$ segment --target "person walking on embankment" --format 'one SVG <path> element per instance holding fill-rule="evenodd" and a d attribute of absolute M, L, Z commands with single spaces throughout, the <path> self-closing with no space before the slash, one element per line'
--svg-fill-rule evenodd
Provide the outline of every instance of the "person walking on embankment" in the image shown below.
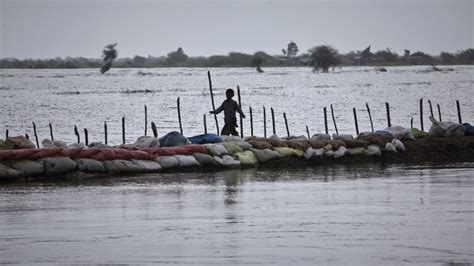
<path fill-rule="evenodd" d="M 224 118 L 225 124 L 221 132 L 221 135 L 231 135 L 238 136 L 238 132 L 236 130 L 237 124 L 236 111 L 245 119 L 245 116 L 241 109 L 236 101 L 232 100 L 232 98 L 234 95 L 234 91 L 231 89 L 226 89 L 226 97 L 227 99 L 223 101 L 222 105 L 214 111 L 210 111 L 210 114 L 218 114 L 224 110 Z"/>

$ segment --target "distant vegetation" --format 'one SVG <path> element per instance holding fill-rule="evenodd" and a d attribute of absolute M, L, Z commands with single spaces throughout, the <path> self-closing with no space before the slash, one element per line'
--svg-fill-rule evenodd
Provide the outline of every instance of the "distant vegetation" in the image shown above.
<path fill-rule="evenodd" d="M 280 55 L 270 55 L 262 51 L 251 54 L 232 52 L 226 55 L 214 55 L 207 57 L 189 57 L 181 47 L 165 56 L 141 56 L 137 55 L 132 58 L 117 58 L 113 63 L 115 68 L 143 68 L 166 67 L 255 67 L 258 72 L 263 72 L 263 67 L 308 66 L 315 70 L 325 72 L 336 65 L 347 66 L 385 66 L 408 65 L 474 64 L 474 49 L 471 48 L 453 53 L 443 52 L 438 55 L 430 55 L 420 51 L 413 52 L 406 50 L 400 55 L 388 48 L 383 50 L 372 52 L 370 46 L 360 51 L 354 51 L 344 54 L 340 54 L 337 49 L 327 45 L 316 46 L 300 54 L 297 44 L 291 41 Z M 98 58 L 73 57 L 45 59 L 30 59 L 20 60 L 13 58 L 6 58 L 0 59 L 0 68 L 104 68 L 104 60 L 116 57 L 118 52 L 106 49 L 102 59 Z"/>

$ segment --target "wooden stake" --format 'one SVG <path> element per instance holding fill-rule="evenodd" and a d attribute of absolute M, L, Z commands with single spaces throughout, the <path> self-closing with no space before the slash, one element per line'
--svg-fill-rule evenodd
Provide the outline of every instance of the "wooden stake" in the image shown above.
<path fill-rule="evenodd" d="M 178 117 L 179 122 L 180 134 L 183 135 L 183 131 L 181 118 L 180 105 L 180 97 L 178 97 L 177 100 Z"/>
<path fill-rule="evenodd" d="M 311 139 L 309 129 L 307 125 L 306 124 L 306 129 L 308 140 L 310 140 Z"/>
<path fill-rule="evenodd" d="M 423 98 L 421 98 L 420 101 L 419 106 L 420 104 L 420 119 L 421 131 L 424 131 L 423 115 Z"/>
<path fill-rule="evenodd" d="M 267 136 L 267 132 L 266 129 L 267 131 L 266 122 L 266 109 L 264 105 L 263 107 L 263 116 L 264 132 L 264 138 L 268 137 Z"/>
<path fill-rule="evenodd" d="M 249 107 L 250 120 L 251 130 L 251 136 L 254 136 L 253 129 L 253 116 L 252 107 Z"/>
<path fill-rule="evenodd" d="M 74 125 L 74 134 L 76 135 L 77 139 L 77 143 L 80 143 L 80 136 L 76 125 Z"/>
<path fill-rule="evenodd" d="M 330 106 L 331 110 L 332 117 L 335 129 L 337 136 L 338 134 L 339 136 L 338 131 L 335 118 L 333 107 L 332 103 Z"/>
<path fill-rule="evenodd" d="M 366 106 L 369 117 L 370 122 L 371 126 L 372 133 L 373 131 L 374 133 L 374 128 L 372 118 L 370 109 L 368 103 L 366 103 Z"/>
<path fill-rule="evenodd" d="M 9 138 L 9 131 L 7 128 L 5 134 L 5 139 Z"/>
<path fill-rule="evenodd" d="M 459 100 L 456 100 L 457 109 L 458 117 L 459 124 L 462 124 L 462 121 L 461 112 Z"/>
<path fill-rule="evenodd" d="M 148 123 L 147 118 L 147 107 L 148 106 L 144 105 L 145 119 L 145 124 L 144 135 L 147 136 L 147 127 Z"/>
<path fill-rule="evenodd" d="M 154 122 L 152 120 L 151 125 L 153 134 L 156 139 L 158 136 L 157 128 Z"/>
<path fill-rule="evenodd" d="M 125 116 L 123 116 L 122 119 L 122 142 L 124 145 L 126 141 L 125 140 Z"/>
<path fill-rule="evenodd" d="M 32 122 L 33 126 L 34 135 L 36 140 L 36 144 L 37 148 L 39 148 L 39 144 L 38 137 L 36 129 L 36 126 L 34 122 Z"/>
<path fill-rule="evenodd" d="M 240 109 L 242 110 L 241 98 L 240 89 L 239 85 L 237 85 L 238 102 Z M 242 116 L 239 115 L 240 119 L 240 137 L 243 138 L 244 138 L 243 131 L 243 120 Z"/>
<path fill-rule="evenodd" d="M 386 110 L 387 117 L 387 121 L 388 127 L 392 127 L 391 126 L 390 110 L 389 103 L 387 102 L 385 102 Z"/>
<path fill-rule="evenodd" d="M 50 133 L 51 141 L 54 141 L 53 130 L 52 125 L 50 122 L 49 125 Z"/>
<path fill-rule="evenodd" d="M 274 110 L 275 109 L 271 108 L 272 123 L 273 131 L 273 135 L 276 135 L 275 120 L 274 114 Z"/>
<path fill-rule="evenodd" d="M 358 121 L 357 117 L 356 108 L 353 108 L 353 112 L 355 124 L 356 133 L 357 137 L 359 134 Z"/>
<path fill-rule="evenodd" d="M 210 71 L 208 71 L 208 77 L 210 92 L 211 96 L 212 106 L 214 114 L 215 123 L 216 125 L 217 135 L 219 135 L 220 134 L 219 129 L 218 123 L 217 114 L 215 114 L 215 109 L 216 111 L 214 100 L 213 91 L 212 87 L 211 76 Z"/>
<path fill-rule="evenodd" d="M 107 146 L 108 142 L 108 134 L 107 127 L 107 123 L 108 122 L 104 121 L 104 133 L 105 143 Z"/>
<path fill-rule="evenodd" d="M 25 134 L 25 138 L 29 140 L 30 139 L 28 134 L 26 132 Z"/>
<path fill-rule="evenodd" d="M 413 117 L 411 117 L 410 122 L 411 128 L 413 128 Z"/>
<path fill-rule="evenodd" d="M 203 119 L 204 129 L 204 133 L 207 134 L 207 127 L 206 114 L 203 114 Z"/>
<path fill-rule="evenodd" d="M 85 127 L 84 129 L 85 139 L 85 145 L 87 146 L 89 143 L 88 135 L 88 131 Z"/>
<path fill-rule="evenodd" d="M 285 111 L 283 114 L 283 115 L 285 123 L 287 134 L 289 140 L 290 138 L 290 134 L 289 130 L 288 123 Z"/>
<path fill-rule="evenodd" d="M 326 135 L 327 134 L 329 133 L 328 128 L 327 113 L 327 109 L 325 106 L 323 109 L 324 117 L 324 121 Z"/>
<path fill-rule="evenodd" d="M 428 100 L 429 107 L 431 116 L 432 117 L 434 118 L 433 110 L 431 100 Z"/>
<path fill-rule="evenodd" d="M 439 118 L 440 123 L 442 120 L 441 112 L 440 107 L 440 106 L 438 103 L 437 106 Z"/>

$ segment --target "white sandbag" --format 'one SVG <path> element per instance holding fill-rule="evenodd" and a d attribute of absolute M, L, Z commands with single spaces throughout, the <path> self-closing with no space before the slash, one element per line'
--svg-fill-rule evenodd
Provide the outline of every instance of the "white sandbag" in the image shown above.
<path fill-rule="evenodd" d="M 44 173 L 47 175 L 57 175 L 66 173 L 75 170 L 77 166 L 76 162 L 71 159 L 68 157 L 47 157 L 40 160 L 43 162 L 44 169 Z"/>
<path fill-rule="evenodd" d="M 345 155 L 347 150 L 344 146 L 340 146 L 335 152 L 334 150 L 333 157 L 333 158 L 337 158 L 341 157 Z"/>
<path fill-rule="evenodd" d="M 222 156 L 228 154 L 230 154 L 229 153 L 225 147 L 223 145 L 219 144 L 204 144 L 207 149 L 213 156 Z"/>
<path fill-rule="evenodd" d="M 331 136 L 328 134 L 314 134 L 311 138 L 311 140 L 331 140 Z"/>
<path fill-rule="evenodd" d="M 103 162 L 88 158 L 79 158 L 81 159 L 76 159 L 75 161 L 77 165 L 77 169 L 82 172 L 84 172 L 105 173 L 105 167 Z"/>
<path fill-rule="evenodd" d="M 460 136 L 464 136 L 464 128 L 462 124 L 458 124 L 453 122 L 440 122 L 435 119 L 431 116 L 430 119 L 433 123 L 430 128 L 429 132 L 432 136 L 437 137 L 443 137 Z"/>
<path fill-rule="evenodd" d="M 199 163 L 194 156 L 190 155 L 174 155 L 174 157 L 178 160 L 180 168 L 181 167 L 187 167 L 194 166 L 198 166 L 200 165 Z"/>
<path fill-rule="evenodd" d="M 397 153 L 397 150 L 395 146 L 391 143 L 386 143 L 385 148 L 384 146 L 384 151 L 392 152 Z"/>
<path fill-rule="evenodd" d="M 353 148 L 347 149 L 347 154 L 354 156 L 368 155 L 368 150 L 366 148 L 360 147 L 356 147 L 358 148 Z"/>
<path fill-rule="evenodd" d="M 233 141 L 240 142 L 244 140 L 238 136 L 226 135 L 220 135 L 219 137 L 221 138 L 223 142 L 228 141 Z"/>
<path fill-rule="evenodd" d="M 377 145 L 369 145 L 367 148 L 368 155 L 373 156 L 378 156 L 378 157 L 382 155 L 381 148 Z"/>
<path fill-rule="evenodd" d="M 77 148 L 79 149 L 84 148 L 87 146 L 83 143 L 72 143 L 74 144 L 70 144 L 66 147 L 69 148 Z"/>
<path fill-rule="evenodd" d="M 396 149 L 401 151 L 405 151 L 405 147 L 403 143 L 399 140 L 397 139 L 393 139 L 391 143 L 394 145 Z"/>
<path fill-rule="evenodd" d="M 228 155 L 223 155 L 222 157 L 216 156 L 213 157 L 220 166 L 228 167 L 235 166 L 240 166 L 240 161 L 233 158 L 232 156 Z"/>
<path fill-rule="evenodd" d="M 257 158 L 259 162 L 265 162 L 276 159 L 281 158 L 281 154 L 276 151 L 269 149 L 262 149 L 264 150 L 257 149 L 251 148 L 253 149 L 250 149 L 255 155 Z"/>
<path fill-rule="evenodd" d="M 15 179 L 20 177 L 22 173 L 19 171 L 0 164 L 0 180 L 2 180 Z"/>
<path fill-rule="evenodd" d="M 307 136 L 303 135 L 299 135 L 301 136 L 292 136 L 291 139 L 302 140 L 308 140 Z"/>
<path fill-rule="evenodd" d="M 333 140 L 352 140 L 353 138 L 353 136 L 349 134 L 342 134 L 336 135 L 338 134 L 333 134 L 332 137 Z"/>
<path fill-rule="evenodd" d="M 177 158 L 173 156 L 160 156 L 156 158 L 154 160 L 160 164 L 162 169 L 165 169 L 177 167 L 179 166 L 179 162 Z"/>
<path fill-rule="evenodd" d="M 320 149 L 315 149 L 314 157 L 323 157 L 325 150 L 322 148 L 318 148 Z"/>
<path fill-rule="evenodd" d="M 42 161 L 22 160 L 18 161 L 16 161 L 12 164 L 12 168 L 17 170 L 21 172 L 23 176 L 30 176 L 42 174 L 44 170 L 43 163 Z"/>
<path fill-rule="evenodd" d="M 156 138 L 151 136 L 140 136 L 135 142 L 133 145 L 138 148 L 146 148 L 155 147 L 159 147 L 160 143 L 159 144 L 159 139 Z"/>
<path fill-rule="evenodd" d="M 414 140 L 415 138 L 412 133 L 411 130 L 400 126 L 391 126 L 393 127 L 389 127 L 382 130 L 385 131 L 386 131 L 392 134 L 395 138 L 400 139 L 410 139 Z"/>
<path fill-rule="evenodd" d="M 194 153 L 193 155 L 197 161 L 198 161 L 200 165 L 207 166 L 218 166 L 217 162 L 215 160 L 211 155 L 200 153 Z"/>
<path fill-rule="evenodd" d="M 135 164 L 138 169 L 139 172 L 142 173 L 153 173 L 158 172 L 161 170 L 161 166 L 158 162 L 151 160 L 144 160 L 132 159 L 131 161 Z"/>
<path fill-rule="evenodd" d="M 136 163 L 133 162 L 128 160 L 117 159 L 115 160 L 110 160 L 104 161 L 104 165 L 107 173 L 119 174 L 128 173 L 139 173 L 141 169 L 139 167 Z"/>
<path fill-rule="evenodd" d="M 310 159 L 315 156 L 316 152 L 314 148 L 310 147 L 307 149 L 306 150 L 304 154 L 304 156 L 306 159 Z"/>
<path fill-rule="evenodd" d="M 90 148 L 96 148 L 98 149 L 109 148 L 110 146 L 101 142 L 91 142 L 93 143 L 89 143 L 89 145 L 86 145 Z"/>
<path fill-rule="evenodd" d="M 67 144 L 63 141 L 58 140 L 52 141 L 48 139 L 43 139 L 41 142 L 42 146 L 45 148 L 67 148 Z"/>
<path fill-rule="evenodd" d="M 6 150 L 13 149 L 32 149 L 36 148 L 35 144 L 34 144 L 28 139 L 25 136 L 21 135 L 19 136 L 6 138 L 4 142 L 4 149 L 8 149 Z"/>
<path fill-rule="evenodd" d="M 275 134 L 272 135 L 268 138 L 273 139 L 280 140 L 281 138 Z"/>

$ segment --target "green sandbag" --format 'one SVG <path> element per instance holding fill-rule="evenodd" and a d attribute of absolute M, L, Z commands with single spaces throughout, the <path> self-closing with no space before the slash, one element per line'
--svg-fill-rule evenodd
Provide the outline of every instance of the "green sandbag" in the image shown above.
<path fill-rule="evenodd" d="M 284 157 L 302 157 L 304 156 L 304 152 L 303 151 L 291 148 L 281 147 L 277 147 L 273 149 L 281 154 Z"/>
<path fill-rule="evenodd" d="M 415 138 L 421 138 L 428 137 L 431 135 L 427 132 L 425 132 L 420 130 L 416 128 L 411 128 L 411 132 Z"/>
<path fill-rule="evenodd" d="M 223 145 L 226 148 L 229 153 L 235 154 L 243 151 L 243 149 L 238 145 L 232 142 L 223 142 L 219 144 Z"/>
<path fill-rule="evenodd" d="M 258 162 L 257 158 L 252 151 L 248 150 L 249 151 L 245 151 L 236 153 L 236 156 L 242 165 L 254 165 Z"/>
<path fill-rule="evenodd" d="M 264 163 L 262 162 L 266 162 L 270 160 L 277 159 L 282 157 L 279 152 L 270 149 L 266 149 L 262 150 L 258 149 L 251 149 L 251 150 L 257 158 L 259 162 Z"/>
<path fill-rule="evenodd" d="M 353 156 L 364 155 L 368 155 L 368 152 L 366 148 L 359 147 L 357 148 L 353 148 L 347 149 L 348 154 L 352 155 Z"/>

